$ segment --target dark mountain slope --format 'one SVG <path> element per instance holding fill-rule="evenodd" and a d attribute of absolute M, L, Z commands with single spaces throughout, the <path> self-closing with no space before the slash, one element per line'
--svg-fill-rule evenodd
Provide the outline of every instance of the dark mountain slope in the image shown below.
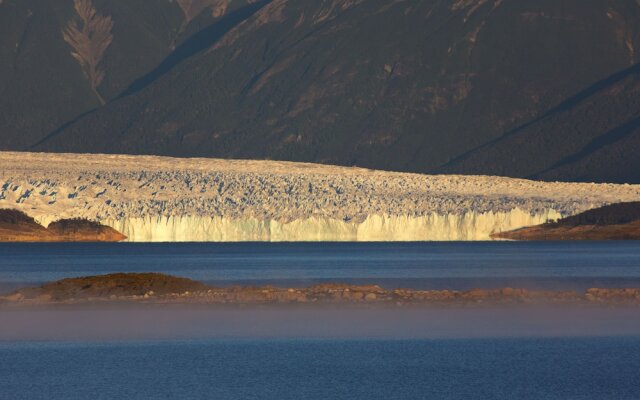
<path fill-rule="evenodd" d="M 594 1 L 587 8 L 582 1 L 402 1 L 391 2 L 380 0 L 307 2 L 275 0 L 208 50 L 194 56 L 136 94 L 119 100 L 83 118 L 44 144 L 38 149 L 258 158 L 273 158 L 357 165 L 398 170 L 433 172 L 472 149 L 500 138 L 504 133 L 537 118 L 583 90 L 635 63 L 640 19 L 640 7 L 633 1 Z M 548 130 L 557 132 L 558 125 L 550 123 L 534 135 L 537 142 L 550 144 L 558 154 L 551 158 L 544 146 L 531 153 L 540 163 L 534 167 L 524 158 L 514 161 L 510 147 L 490 160 L 450 169 L 459 172 L 528 176 L 545 170 L 618 124 L 625 123 L 634 106 L 630 103 L 624 112 L 613 106 L 592 116 L 602 128 L 555 146 Z M 568 123 L 587 123 L 580 114 L 568 117 Z M 620 84 L 635 85 L 636 77 L 633 73 Z M 581 179 L 569 171 L 563 179 Z"/>
<path fill-rule="evenodd" d="M 239 8 L 227 13 L 217 21 L 204 28 L 187 39 L 173 50 L 158 66 L 143 76 L 135 80 L 126 90 L 122 91 L 119 97 L 123 97 L 131 95 L 143 89 L 161 77 L 186 59 L 209 47 L 214 44 L 224 35 L 240 23 L 249 18 L 270 1 L 268 0 L 262 0 L 246 6 Z"/>
<path fill-rule="evenodd" d="M 169 24 L 176 32 L 159 41 L 169 49 L 106 90 L 110 69 L 98 90 L 106 96 L 107 104 L 80 117 L 81 112 L 43 134 L 31 134 L 30 148 L 36 150 L 287 159 L 363 166 L 404 171 L 480 173 L 538 177 L 546 179 L 640 181 L 640 177 L 625 170 L 634 166 L 637 71 L 640 45 L 640 4 L 635 0 L 538 0 L 534 1 L 500 0 L 277 0 L 224 2 L 218 0 L 169 3 L 156 0 L 160 10 L 169 7 L 181 17 Z M 97 8 L 117 20 L 115 0 L 95 0 Z M 2 129 L 2 142 L 8 148 L 18 148 L 13 131 Z M 204 3 L 209 11 L 225 9 L 222 13 L 200 11 Z M 130 47 L 145 48 L 134 44 L 137 36 L 132 33 Z"/>
<path fill-rule="evenodd" d="M 3 0 L 0 5 L 0 149 L 26 149 L 66 123 L 101 105 L 101 98 L 107 102 L 116 98 L 137 79 L 152 70 L 178 46 L 192 35 L 220 18 L 231 7 L 228 0 L 198 0 L 199 5 L 187 16 L 179 4 L 193 3 L 189 0 L 170 1 L 166 0 L 55 0 Z M 94 23 L 101 18 L 111 20 L 111 28 L 107 30 L 110 39 L 95 67 L 104 75 L 94 89 L 85 67 L 71 54 L 77 51 L 65 38 L 65 34 L 73 24 L 81 31 L 90 24 L 85 20 L 89 15 L 77 12 L 88 8 L 95 11 Z M 237 0 L 234 4 L 244 4 L 245 0 Z M 90 36 L 95 36 L 95 30 L 90 30 Z"/>
<path fill-rule="evenodd" d="M 635 182 L 640 182 L 640 160 L 638 156 L 640 152 L 640 119 L 636 118 L 612 130 L 591 142 L 575 155 L 566 158 L 549 169 L 535 175 L 533 177 L 548 180 L 561 180 L 566 176 L 572 176 L 575 180 L 622 183 Z"/>
<path fill-rule="evenodd" d="M 442 168 L 441 172 L 453 173 L 471 169 L 497 175 L 512 174 L 520 176 L 555 180 L 569 176 L 577 180 L 623 182 L 640 182 L 640 161 L 637 156 L 640 149 L 640 63 L 594 85 L 572 97 L 549 111 L 545 115 L 507 133 L 497 139 L 467 153 Z"/>

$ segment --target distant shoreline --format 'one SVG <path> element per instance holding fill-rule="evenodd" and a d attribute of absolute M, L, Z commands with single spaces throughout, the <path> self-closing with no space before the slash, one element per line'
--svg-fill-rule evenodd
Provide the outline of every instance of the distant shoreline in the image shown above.
<path fill-rule="evenodd" d="M 520 306 L 543 304 L 625 306 L 640 306 L 640 288 L 591 288 L 583 292 L 572 290 L 530 290 L 519 288 L 477 289 L 462 291 L 445 289 L 441 290 L 386 289 L 376 285 L 353 285 L 337 283 L 327 283 L 304 287 L 247 286 L 213 287 L 193 280 L 154 273 L 120 273 L 114 274 L 64 279 L 33 288 L 22 288 L 0 298 L 0 306 L 31 306 L 134 303 L 145 304 L 233 305 L 310 305 L 314 304 L 411 306 L 415 305 L 438 306 L 488 306 L 497 305 Z"/>

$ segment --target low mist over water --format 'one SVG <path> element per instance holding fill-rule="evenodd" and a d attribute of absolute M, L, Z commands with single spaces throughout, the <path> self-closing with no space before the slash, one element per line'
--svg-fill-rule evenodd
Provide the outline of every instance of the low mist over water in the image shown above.
<path fill-rule="evenodd" d="M 499 307 L 476 303 L 442 306 L 413 305 L 398 307 L 393 301 L 387 304 L 309 305 L 262 306 L 175 304 L 127 304 L 26 306 L 19 303 L 0 307 L 0 399 L 171 399 L 328 399 L 348 397 L 355 400 L 432 398 L 445 399 L 640 399 L 640 307 L 554 304 L 539 306 L 521 304 Z M 375 283 L 390 287 L 453 289 L 519 287 L 582 290 L 589 287 L 640 287 L 640 245 L 634 242 L 590 243 L 393 243 L 90 244 L 0 245 L 0 292 L 68 277 L 119 272 L 162 272 L 224 286 L 239 284 L 299 286 L 323 282 Z"/>
<path fill-rule="evenodd" d="M 603 307 L 538 307 L 516 306 L 500 308 L 464 307 L 428 308 L 417 306 L 413 308 L 395 308 L 391 306 L 267 306 L 263 307 L 174 305 L 133 305 L 135 306 L 69 307 L 62 306 L 46 309 L 9 309 L 0 311 L 0 341 L 50 341 L 154 340 L 243 338 L 259 339 L 268 338 L 327 338 L 362 339 L 369 338 L 400 339 L 550 337 L 640 336 L 640 310 L 636 307 L 610 309 Z"/>

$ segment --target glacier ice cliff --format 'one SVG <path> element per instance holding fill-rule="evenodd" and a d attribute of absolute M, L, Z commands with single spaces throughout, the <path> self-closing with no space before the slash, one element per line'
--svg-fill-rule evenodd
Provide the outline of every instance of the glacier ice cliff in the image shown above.
<path fill-rule="evenodd" d="M 640 185 L 549 183 L 502 177 L 410 174 L 302 163 L 267 161 L 203 159 L 185 159 L 149 156 L 95 155 L 0 152 L 0 208 L 17 208 L 33 216 L 44 225 L 58 219 L 80 217 L 98 221 L 124 233 L 132 241 L 412 241 L 435 240 L 487 240 L 494 233 L 541 223 L 614 202 L 640 200 Z"/>
<path fill-rule="evenodd" d="M 103 220 L 102 222 L 121 232 L 134 241 L 154 242 L 195 241 L 391 241 L 448 240 L 489 240 L 491 234 L 524 226 L 536 225 L 562 216 L 554 210 L 542 210 L 535 214 L 516 208 L 510 211 L 494 213 L 490 211 L 479 214 L 469 210 L 463 214 L 431 214 L 423 216 L 393 216 L 371 215 L 361 222 L 353 222 L 313 217 L 285 222 L 274 220 L 267 220 L 198 216 L 153 216 Z"/>

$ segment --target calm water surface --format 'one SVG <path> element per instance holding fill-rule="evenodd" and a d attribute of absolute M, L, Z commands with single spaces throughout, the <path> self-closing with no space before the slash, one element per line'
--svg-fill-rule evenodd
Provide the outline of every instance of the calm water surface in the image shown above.
<path fill-rule="evenodd" d="M 350 315 L 323 313 L 297 316 L 284 311 L 244 311 L 227 315 L 215 310 L 145 310 L 62 310 L 0 311 L 0 388 L 0 400 L 41 399 L 541 399 L 640 399 L 640 313 L 634 309 L 615 314 L 604 308 L 593 314 L 588 310 L 522 313 L 518 310 L 503 312 L 460 310 L 453 315 L 446 310 L 405 315 L 391 310 Z M 242 283 L 309 284 L 322 281 L 373 282 L 389 286 L 456 288 L 503 286 L 578 288 L 593 286 L 640 286 L 640 244 L 632 242 L 566 243 L 490 243 L 358 243 L 112 244 L 0 244 L 0 290 L 67 277 L 125 271 L 168 273 L 223 285 Z M 334 337 L 312 338 L 320 330 L 342 332 Z M 130 338 L 114 339 L 114 332 L 125 331 Z M 376 331 L 382 338 L 367 337 Z"/>
<path fill-rule="evenodd" d="M 161 272 L 224 285 L 236 283 L 271 283 L 287 285 L 304 285 L 322 281 L 340 281 L 358 283 L 378 283 L 388 287 L 441 288 L 465 289 L 473 287 L 506 286 L 561 288 L 584 288 L 594 286 L 640 286 L 640 242 L 490 242 L 450 243 L 181 243 L 159 244 L 126 243 L 108 244 L 0 244 L 0 289 L 11 285 L 39 283 L 68 277 L 120 272 Z"/>
<path fill-rule="evenodd" d="M 355 399 L 640 399 L 640 338 L 429 340 L 413 341 L 389 340 L 240 340 L 116 343 L 44 343 L 0 344 L 0 399 L 60 399 Z"/>

